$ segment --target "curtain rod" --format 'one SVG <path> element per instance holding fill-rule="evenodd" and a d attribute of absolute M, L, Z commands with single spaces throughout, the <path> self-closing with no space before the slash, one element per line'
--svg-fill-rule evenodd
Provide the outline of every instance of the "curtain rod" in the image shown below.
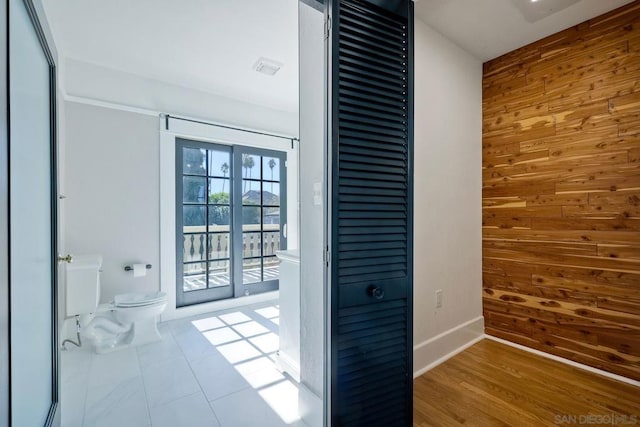
<path fill-rule="evenodd" d="M 203 121 L 175 116 L 169 114 L 165 114 L 165 129 L 169 131 L 169 124 L 168 122 L 169 118 L 195 123 L 218 127 L 228 129 L 241 131 L 259 135 L 261 135 L 279 138 L 292 141 L 299 141 L 299 139 L 295 137 L 289 137 L 270 133 L 251 130 L 235 127 L 226 125 L 222 125 Z"/>

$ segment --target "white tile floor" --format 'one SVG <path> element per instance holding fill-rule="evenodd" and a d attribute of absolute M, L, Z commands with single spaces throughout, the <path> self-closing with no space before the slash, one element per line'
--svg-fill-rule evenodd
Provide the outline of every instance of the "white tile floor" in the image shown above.
<path fill-rule="evenodd" d="M 239 427 L 304 426 L 298 415 L 298 394 L 297 383 L 275 369 L 273 358 L 278 347 L 278 327 L 279 311 L 275 302 L 256 305 L 161 324 L 163 341 L 145 346 L 99 355 L 85 349 L 62 352 L 61 365 L 62 387 L 61 395 L 62 427 L 117 426 L 189 427 L 204 426 Z"/>

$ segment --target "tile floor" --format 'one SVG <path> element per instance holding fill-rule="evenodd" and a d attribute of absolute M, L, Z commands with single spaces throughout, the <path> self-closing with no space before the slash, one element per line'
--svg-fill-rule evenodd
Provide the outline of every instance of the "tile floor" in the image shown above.
<path fill-rule="evenodd" d="M 278 330 L 279 310 L 276 303 L 261 304 L 163 323 L 160 328 L 164 338 L 161 342 L 99 355 L 85 349 L 63 351 L 61 359 L 61 403 L 63 427 L 99 426 L 186 427 L 208 426 L 235 427 L 305 426 L 297 414 L 298 398 L 297 383 L 276 369 L 273 360 L 278 347 Z"/>

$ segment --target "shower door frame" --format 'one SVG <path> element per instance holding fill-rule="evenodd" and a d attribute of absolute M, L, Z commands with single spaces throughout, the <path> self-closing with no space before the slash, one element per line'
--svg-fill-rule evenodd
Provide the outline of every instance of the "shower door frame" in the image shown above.
<path fill-rule="evenodd" d="M 49 112 L 50 134 L 50 173 L 51 223 L 51 337 L 52 344 L 51 353 L 51 403 L 44 426 L 59 426 L 61 422 L 60 399 L 60 354 L 58 344 L 58 243 L 58 164 L 57 141 L 57 67 L 55 53 L 55 46 L 39 17 L 39 10 L 32 0 L 21 0 L 25 8 L 41 47 L 49 68 Z M 0 233 L 10 236 L 10 161 L 9 157 L 11 136 L 10 125 L 10 77 L 9 73 L 10 61 L 9 40 L 10 36 L 9 19 L 10 1 L 6 1 L 4 8 L 0 8 L 0 32 L 5 35 L 4 43 L 0 43 L 0 116 L 0 168 L 3 172 L 0 177 Z M 4 326 L 0 331 L 0 414 L 5 414 L 0 419 L 0 427 L 11 425 L 13 417 L 12 412 L 12 389 L 11 366 L 14 362 L 11 358 L 11 260 L 10 237 L 0 242 L 0 324 Z"/>

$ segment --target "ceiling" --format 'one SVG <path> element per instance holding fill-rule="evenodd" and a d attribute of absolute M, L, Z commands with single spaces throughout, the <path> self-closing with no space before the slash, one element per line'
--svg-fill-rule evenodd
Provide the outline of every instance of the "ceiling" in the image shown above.
<path fill-rule="evenodd" d="M 59 52 L 62 56 L 166 82 L 289 112 L 298 111 L 298 85 L 297 0 L 44 0 L 44 6 Z M 253 66 L 261 56 L 284 64 L 277 74 L 271 77 L 254 71 Z"/>
<path fill-rule="evenodd" d="M 628 3 L 632 0 L 492 0 L 416 0 L 415 13 L 418 18 L 464 49 L 484 62 L 597 16 Z"/>
<path fill-rule="evenodd" d="M 297 0 L 43 0 L 44 7 L 61 56 L 169 83 L 288 112 L 298 111 L 298 85 Z M 632 0 L 539 0 L 534 3 L 529 0 L 416 0 L 416 16 L 483 62 L 627 3 Z M 271 77 L 254 71 L 253 66 L 261 56 L 284 64 L 278 73 Z"/>

